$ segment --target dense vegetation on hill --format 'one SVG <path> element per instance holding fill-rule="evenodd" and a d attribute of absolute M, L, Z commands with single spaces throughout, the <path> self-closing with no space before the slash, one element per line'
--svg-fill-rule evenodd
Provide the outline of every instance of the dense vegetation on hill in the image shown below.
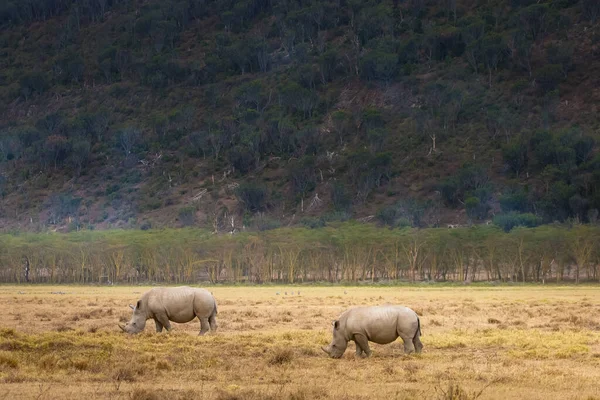
<path fill-rule="evenodd" d="M 600 97 L 600 3 L 594 0 L 425 0 L 389 1 L 149 0 L 11 0 L 0 3 L 0 227 L 30 230 L 122 227 L 203 226 L 219 232 L 247 227 L 263 230 L 284 225 L 322 226 L 331 220 L 373 219 L 384 225 L 421 227 L 492 220 L 504 228 L 568 220 L 596 223 L 600 206 L 600 157 L 595 144 L 600 138 L 597 114 Z"/>
<path fill-rule="evenodd" d="M 218 283 L 242 283 L 358 282 L 439 281 L 471 282 L 488 280 L 507 282 L 600 282 L 600 227 L 587 224 L 576 224 L 567 229 L 561 226 L 546 225 L 533 228 L 518 227 L 505 234 L 499 227 L 481 225 L 456 229 L 436 228 L 384 229 L 354 221 L 341 223 L 336 222 L 322 228 L 281 228 L 260 232 L 244 232 L 234 235 L 214 235 L 208 230 L 193 228 L 176 229 L 83 231 L 64 234 L 40 233 L 0 234 L 0 282 L 35 283 L 127 283 L 158 282 L 173 284 L 205 282 Z"/>

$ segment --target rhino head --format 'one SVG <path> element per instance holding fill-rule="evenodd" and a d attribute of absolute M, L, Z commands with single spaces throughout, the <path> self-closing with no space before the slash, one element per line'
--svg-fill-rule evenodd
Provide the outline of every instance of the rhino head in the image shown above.
<path fill-rule="evenodd" d="M 131 334 L 135 334 L 140 332 L 144 330 L 146 323 L 146 313 L 142 306 L 142 302 L 140 299 L 135 306 L 131 305 L 130 306 L 133 310 L 133 314 L 131 320 L 124 325 L 119 323 L 119 327 L 125 332 Z"/>
<path fill-rule="evenodd" d="M 339 321 L 333 321 L 333 338 L 331 343 L 327 346 L 322 346 L 322 350 L 326 353 L 332 358 L 338 359 L 342 357 L 347 347 L 347 340 L 345 339 L 345 335 L 341 332 L 340 327 Z"/>

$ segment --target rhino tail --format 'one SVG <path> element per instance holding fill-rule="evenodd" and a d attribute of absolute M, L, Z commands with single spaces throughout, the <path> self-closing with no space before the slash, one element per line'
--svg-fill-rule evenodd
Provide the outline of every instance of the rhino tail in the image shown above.
<path fill-rule="evenodd" d="M 214 302 L 214 306 L 213 315 L 217 315 L 218 313 L 217 306 L 216 302 Z"/>
<path fill-rule="evenodd" d="M 422 336 L 420 321 L 419 317 L 417 315 L 417 320 L 418 326 L 414 336 L 413 339 L 417 337 L 417 335 L 420 336 Z"/>

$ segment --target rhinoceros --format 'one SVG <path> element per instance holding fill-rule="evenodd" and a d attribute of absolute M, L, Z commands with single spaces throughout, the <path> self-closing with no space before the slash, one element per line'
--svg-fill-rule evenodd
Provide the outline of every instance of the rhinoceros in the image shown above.
<path fill-rule="evenodd" d="M 357 357 L 371 356 L 368 341 L 380 344 L 388 344 L 401 337 L 404 343 L 404 353 L 421 352 L 423 346 L 420 340 L 421 333 L 419 317 L 411 308 L 400 306 L 387 305 L 385 306 L 369 306 L 352 308 L 341 314 L 338 320 L 333 321 L 333 340 L 328 346 L 323 346 L 322 350 L 334 358 L 341 358 L 347 347 L 348 341 L 353 340 L 356 345 L 356 353 Z"/>
<path fill-rule="evenodd" d="M 157 332 L 162 332 L 163 327 L 168 331 L 172 330 L 170 322 L 185 323 L 191 321 L 197 316 L 200 321 L 200 335 L 204 335 L 209 329 L 214 333 L 217 328 L 216 319 L 217 309 L 216 302 L 212 294 L 207 289 L 184 287 L 169 288 L 162 287 L 151 289 L 142 295 L 136 306 L 130 305 L 133 310 L 133 314 L 131 319 L 126 325 L 118 324 L 124 332 L 133 334 L 143 331 L 148 319 L 154 319 Z"/>

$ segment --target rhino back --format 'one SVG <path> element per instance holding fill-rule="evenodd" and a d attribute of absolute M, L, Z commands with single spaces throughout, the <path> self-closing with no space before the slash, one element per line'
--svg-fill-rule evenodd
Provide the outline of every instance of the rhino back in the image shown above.
<path fill-rule="evenodd" d="M 395 340 L 398 336 L 399 332 L 407 335 L 411 335 L 410 331 L 416 329 L 416 316 L 413 311 L 405 307 L 399 306 L 373 306 L 369 307 L 358 307 L 347 311 L 345 317 L 345 323 L 346 335 L 350 338 L 355 334 L 359 333 L 365 335 L 369 341 L 381 344 L 386 344 Z"/>
<path fill-rule="evenodd" d="M 148 303 L 150 311 L 154 314 L 165 312 L 171 321 L 180 322 L 189 322 L 197 316 L 204 317 L 210 316 L 215 307 L 215 302 L 211 293 L 205 289 L 186 287 L 176 287 L 172 288 L 154 288 L 148 294 Z"/>

